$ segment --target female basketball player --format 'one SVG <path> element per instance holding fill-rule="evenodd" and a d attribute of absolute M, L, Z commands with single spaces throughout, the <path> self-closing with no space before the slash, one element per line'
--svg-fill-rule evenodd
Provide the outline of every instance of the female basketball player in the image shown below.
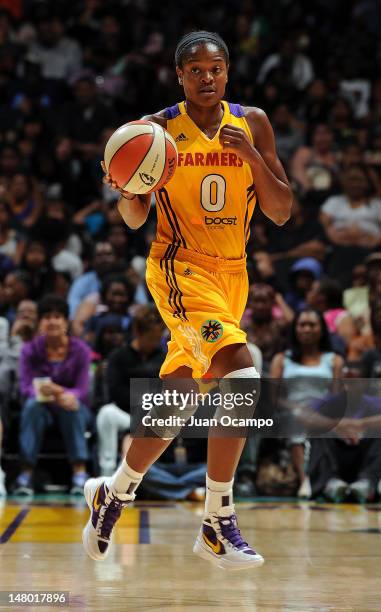
<path fill-rule="evenodd" d="M 223 99 L 228 78 L 229 54 L 224 41 L 215 33 L 199 31 L 185 35 L 177 46 L 175 58 L 178 79 L 184 90 L 185 101 L 145 118 L 166 128 L 176 141 L 179 153 L 179 163 L 173 179 L 156 193 L 158 223 L 156 240 L 152 245 L 147 264 L 147 282 L 159 310 L 171 333 L 167 356 L 161 370 L 161 378 L 198 378 L 208 371 L 217 378 L 258 378 L 246 343 L 246 337 L 239 324 L 247 299 L 248 282 L 246 269 L 245 248 L 249 235 L 249 224 L 257 196 L 263 213 L 280 226 L 289 219 L 292 197 L 286 175 L 276 154 L 273 131 L 263 110 L 227 103 Z M 195 553 L 220 567 L 238 569 L 263 564 L 263 559 L 241 538 L 234 509 L 232 494 L 233 478 L 245 441 L 236 437 L 210 437 L 208 443 L 207 489 L 204 521 L 194 547 Z M 91 516 L 83 534 L 84 548 L 93 559 L 102 559 L 108 554 L 111 532 L 124 507 L 135 498 L 134 492 L 148 469 L 171 442 L 160 437 L 134 439 L 125 459 L 114 475 L 105 482 L 104 478 L 92 479 L 85 484 L 85 496 L 91 510 Z M 123 195 L 118 203 L 119 212 L 128 226 L 133 229 L 140 227 L 148 217 L 151 196 L 138 196 L 125 192 L 107 175 L 105 180 Z"/>

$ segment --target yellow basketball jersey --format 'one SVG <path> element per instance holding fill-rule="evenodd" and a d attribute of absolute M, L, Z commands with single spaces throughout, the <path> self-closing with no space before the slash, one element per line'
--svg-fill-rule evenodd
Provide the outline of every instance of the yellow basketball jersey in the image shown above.
<path fill-rule="evenodd" d="M 173 177 L 167 185 L 156 193 L 158 225 L 157 230 L 157 242 L 171 243 L 203 254 L 230 259 L 244 258 L 246 244 L 249 237 L 249 225 L 256 201 L 256 196 L 251 169 L 247 163 L 242 161 L 236 153 L 224 151 L 219 141 L 220 130 L 226 123 L 242 128 L 253 143 L 252 135 L 241 106 L 223 101 L 224 114 L 218 131 L 212 139 L 208 138 L 196 125 L 189 116 L 184 102 L 166 109 L 167 129 L 175 140 L 178 148 L 178 165 Z"/>

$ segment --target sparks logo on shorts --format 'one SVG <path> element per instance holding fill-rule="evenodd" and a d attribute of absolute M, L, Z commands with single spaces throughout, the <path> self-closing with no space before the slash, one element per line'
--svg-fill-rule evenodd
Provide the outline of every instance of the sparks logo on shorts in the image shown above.
<path fill-rule="evenodd" d="M 207 320 L 202 324 L 201 329 L 201 334 L 203 338 L 206 342 L 214 342 L 218 340 L 222 336 L 223 332 L 223 327 L 221 323 L 217 320 Z"/>

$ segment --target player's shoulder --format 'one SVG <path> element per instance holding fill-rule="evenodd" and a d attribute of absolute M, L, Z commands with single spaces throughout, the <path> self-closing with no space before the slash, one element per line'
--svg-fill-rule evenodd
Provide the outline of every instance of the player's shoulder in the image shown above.
<path fill-rule="evenodd" d="M 177 103 L 172 106 L 164 109 L 151 115 L 145 115 L 142 119 L 155 122 L 162 126 L 162 127 L 167 129 L 168 121 L 175 119 L 181 115 L 180 105 L 181 104 Z"/>
<path fill-rule="evenodd" d="M 168 117 L 167 112 L 167 108 L 162 110 L 155 113 L 143 116 L 142 119 L 147 121 L 151 121 L 160 125 L 164 128 L 168 127 L 167 126 L 167 121 Z"/>
<path fill-rule="evenodd" d="M 254 140 L 258 140 L 261 135 L 265 135 L 271 129 L 269 120 L 264 110 L 258 107 L 248 106 L 242 106 L 244 116 L 250 128 L 254 138 Z"/>
<path fill-rule="evenodd" d="M 257 125 L 261 126 L 269 122 L 266 112 L 262 109 L 258 107 L 248 106 L 242 106 L 243 111 L 246 119 L 250 124 Z"/>
<path fill-rule="evenodd" d="M 243 111 L 246 118 L 248 117 L 251 118 L 255 118 L 259 120 L 263 120 L 263 118 L 267 117 L 267 116 L 264 110 L 258 107 L 252 106 L 242 106 Z"/>

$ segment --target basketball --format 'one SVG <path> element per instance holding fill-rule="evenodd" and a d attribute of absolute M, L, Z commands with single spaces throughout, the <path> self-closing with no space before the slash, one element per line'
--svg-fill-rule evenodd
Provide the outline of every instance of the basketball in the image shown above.
<path fill-rule="evenodd" d="M 124 124 L 115 131 L 108 141 L 105 148 L 104 159 L 107 171 L 120 188 L 135 194 L 146 194 L 158 190 L 170 180 L 177 166 L 177 148 L 174 140 L 170 134 L 159 125 L 153 122 L 142 120 L 138 120 Z"/>

